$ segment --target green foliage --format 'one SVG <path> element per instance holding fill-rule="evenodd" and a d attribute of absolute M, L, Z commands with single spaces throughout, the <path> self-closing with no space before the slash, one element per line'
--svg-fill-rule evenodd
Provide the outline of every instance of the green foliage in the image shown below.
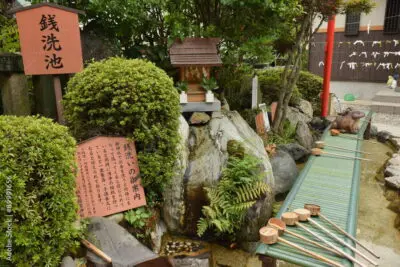
<path fill-rule="evenodd" d="M 308 101 L 312 104 L 314 115 L 319 115 L 321 111 L 321 103 L 320 94 L 322 91 L 323 83 L 323 79 L 319 76 L 311 73 L 307 71 L 301 71 L 298 80 L 296 84 L 299 91 L 300 91 L 301 95 L 302 98 Z"/>
<path fill-rule="evenodd" d="M 209 79 L 203 76 L 202 81 L 200 85 L 207 91 L 211 91 L 214 90 L 218 88 L 218 85 L 214 77 L 212 77 Z"/>
<path fill-rule="evenodd" d="M 227 143 L 227 151 L 229 156 L 237 157 L 242 159 L 243 158 L 245 153 L 245 149 L 241 143 L 239 141 L 235 140 L 229 140 Z"/>
<path fill-rule="evenodd" d="M 173 174 L 173 168 L 177 153 L 176 149 L 179 138 L 178 130 L 180 113 L 179 96 L 173 85 L 172 80 L 166 75 L 164 71 L 158 68 L 152 63 L 137 59 L 129 60 L 121 58 L 111 58 L 104 61 L 92 63 L 81 72 L 77 74 L 68 82 L 67 91 L 64 101 L 65 115 L 67 121 L 73 134 L 77 139 L 82 140 L 98 135 L 113 135 L 126 136 L 134 139 L 138 153 L 142 182 L 147 191 L 146 193 L 160 197 L 163 189 L 169 182 Z"/>
<path fill-rule="evenodd" d="M 7 52 L 11 53 L 18 52 L 20 49 L 19 36 L 17 25 L 15 19 L 9 19 L 1 15 L 0 16 L 0 52 Z"/>
<path fill-rule="evenodd" d="M 124 217 L 129 224 L 135 228 L 143 229 L 145 227 L 148 220 L 152 215 L 152 213 L 144 207 L 138 207 L 140 208 L 130 210 L 124 213 Z"/>
<path fill-rule="evenodd" d="M 76 142 L 70 135 L 66 127 L 53 123 L 50 119 L 30 117 L 0 116 L 0 190 L 3 194 L 0 200 L 1 211 L 0 236 L 0 241 L 3 246 L 7 243 L 9 238 L 7 233 L 8 223 L 6 219 L 11 219 L 12 266 L 59 266 L 60 259 L 66 250 L 80 244 L 75 240 L 82 234 L 73 224 L 77 219 L 77 202 L 75 194 L 75 178 L 73 168 L 75 164 L 74 155 Z M 0 253 L 0 260 L 5 262 L 7 257 L 6 250 L 2 249 Z M 13 215 L 7 218 L 6 215 Z"/>
<path fill-rule="evenodd" d="M 187 92 L 188 88 L 188 83 L 184 81 L 179 81 L 181 82 L 177 82 L 176 84 L 176 88 L 180 94 L 182 92 Z"/>
<path fill-rule="evenodd" d="M 216 235 L 228 235 L 230 239 L 235 239 L 235 232 L 241 227 L 247 211 L 251 207 L 264 195 L 270 190 L 267 184 L 263 181 L 263 177 L 260 171 L 259 160 L 256 158 L 245 154 L 243 158 L 232 156 L 229 157 L 227 166 L 223 171 L 221 180 L 214 186 L 205 189 L 210 203 L 208 206 L 203 206 L 202 212 L 204 217 L 200 218 L 197 225 L 197 234 L 202 237 L 208 229 L 213 229 Z"/>
<path fill-rule="evenodd" d="M 296 128 L 290 124 L 289 120 L 285 120 L 283 127 L 283 131 L 279 133 L 269 133 L 268 140 L 268 144 L 289 144 L 295 142 L 296 130 Z"/>

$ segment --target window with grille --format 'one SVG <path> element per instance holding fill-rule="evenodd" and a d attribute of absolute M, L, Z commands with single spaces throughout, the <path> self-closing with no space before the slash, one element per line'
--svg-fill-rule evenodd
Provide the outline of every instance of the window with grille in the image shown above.
<path fill-rule="evenodd" d="M 361 14 L 359 13 L 347 13 L 346 15 L 345 34 L 346 35 L 358 35 L 359 31 L 360 24 L 360 20 Z"/>
<path fill-rule="evenodd" d="M 400 27 L 400 1 L 398 0 L 387 0 L 387 4 L 386 9 L 384 27 L 384 33 L 393 34 L 399 33 Z"/>

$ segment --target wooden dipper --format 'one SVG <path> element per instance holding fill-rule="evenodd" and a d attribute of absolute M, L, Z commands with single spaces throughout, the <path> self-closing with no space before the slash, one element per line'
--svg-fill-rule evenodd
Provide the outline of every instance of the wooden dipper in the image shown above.
<path fill-rule="evenodd" d="M 342 267 L 344 266 L 339 264 L 338 263 L 327 258 L 323 256 L 306 249 L 303 248 L 296 244 L 286 240 L 280 237 L 277 229 L 266 226 L 267 227 L 262 227 L 259 231 L 260 237 L 260 241 L 266 244 L 271 245 L 276 243 L 281 242 L 289 246 L 299 250 L 304 253 L 309 255 L 314 258 L 318 260 L 320 260 L 333 266 Z"/>
<path fill-rule="evenodd" d="M 282 214 L 282 220 L 284 221 L 286 225 L 294 226 L 298 226 L 311 235 L 315 237 L 329 246 L 342 256 L 359 265 L 363 267 L 368 267 L 350 255 L 345 253 L 339 248 L 318 234 L 312 231 L 300 223 L 299 224 L 299 219 L 300 219 L 298 214 L 294 212 L 286 212 Z M 308 220 L 307 215 L 303 214 L 300 221 L 306 221 Z"/>
<path fill-rule="evenodd" d="M 83 245 L 84 245 L 90 250 L 98 256 L 104 260 L 108 263 L 112 263 L 112 261 L 111 257 L 110 257 L 101 250 L 87 240 L 86 239 L 82 239 L 81 241 Z"/>
<path fill-rule="evenodd" d="M 372 161 L 373 160 L 364 158 L 356 157 L 355 157 L 344 155 L 334 153 L 326 152 L 318 148 L 313 148 L 312 150 L 311 148 L 311 153 L 316 156 L 319 156 L 324 154 L 328 155 L 332 155 L 338 157 L 351 159 L 355 159 L 368 161 Z"/>
<path fill-rule="evenodd" d="M 304 208 L 310 211 L 312 217 L 313 216 L 318 216 L 330 224 L 337 230 L 355 242 L 371 254 L 375 257 L 377 258 L 381 258 L 377 255 L 371 250 L 366 247 L 355 238 L 341 228 L 332 221 L 330 220 L 320 212 L 321 209 L 319 205 L 311 204 L 306 204 L 305 203 Z"/>
<path fill-rule="evenodd" d="M 299 220 L 302 221 L 309 221 L 309 222 L 323 231 L 332 238 L 339 243 L 345 246 L 366 260 L 371 263 L 375 266 L 378 266 L 378 264 L 359 251 L 341 239 L 324 227 L 315 221 L 311 218 L 311 213 L 309 210 L 305 209 L 297 209 L 293 211 L 299 215 Z"/>
<path fill-rule="evenodd" d="M 315 142 L 316 148 L 323 149 L 326 145 L 326 147 L 330 147 L 342 150 L 354 152 L 357 152 L 370 155 L 373 153 L 369 153 L 362 151 L 358 150 L 354 150 L 350 149 L 337 146 L 331 145 L 324 144 L 326 143 L 322 141 L 317 141 Z"/>
<path fill-rule="evenodd" d="M 369 142 L 374 144 L 378 144 L 379 143 L 373 141 L 362 139 L 364 138 L 360 138 L 353 136 L 346 135 L 346 136 L 341 135 L 341 132 L 339 130 L 335 129 L 332 129 L 330 130 L 331 136 L 338 136 L 343 138 L 347 138 L 359 140 Z"/>
<path fill-rule="evenodd" d="M 342 255 L 341 254 L 334 250 L 330 248 L 312 240 L 302 236 L 286 228 L 286 224 L 281 219 L 275 218 L 270 218 L 268 222 L 267 226 L 273 228 L 277 229 L 280 236 L 284 233 L 286 233 L 298 238 L 315 246 L 326 250 L 338 255 Z"/>

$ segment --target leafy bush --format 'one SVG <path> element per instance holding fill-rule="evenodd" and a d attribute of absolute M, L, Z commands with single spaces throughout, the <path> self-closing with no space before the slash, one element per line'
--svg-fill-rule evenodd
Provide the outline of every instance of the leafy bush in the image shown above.
<path fill-rule="evenodd" d="M 19 35 L 16 20 L 14 19 L 9 19 L 1 15 L 0 16 L 0 25 L 2 25 L 0 28 L 0 52 L 9 52 L 11 53 L 20 51 Z"/>
<path fill-rule="evenodd" d="M 146 189 L 146 194 L 160 196 L 163 189 L 168 183 L 173 174 L 173 168 L 177 153 L 176 149 L 179 138 L 178 130 L 180 113 L 179 96 L 177 91 L 174 87 L 172 81 L 164 72 L 152 63 L 137 59 L 111 58 L 104 61 L 92 63 L 81 72 L 77 74 L 69 81 L 64 102 L 65 106 L 65 116 L 74 136 L 80 140 L 92 137 L 96 135 L 117 135 L 130 137 L 134 139 L 138 153 L 139 163 L 143 184 Z"/>
<path fill-rule="evenodd" d="M 146 222 L 152 215 L 153 214 L 144 207 L 138 207 L 140 208 L 130 210 L 124 213 L 124 217 L 130 225 L 131 225 L 136 228 L 140 228 L 140 229 L 146 226 Z"/>
<path fill-rule="evenodd" d="M 282 144 L 289 144 L 295 142 L 296 132 L 296 127 L 292 126 L 288 120 L 285 120 L 282 133 L 278 134 L 271 132 L 269 134 L 267 141 L 268 144 L 277 144 L 275 145 Z"/>
<path fill-rule="evenodd" d="M 220 181 L 215 186 L 211 187 L 205 188 L 210 204 L 207 206 L 203 206 L 202 212 L 204 216 L 198 221 L 197 228 L 197 235 L 202 236 L 209 228 L 213 229 L 216 235 L 227 235 L 231 239 L 235 239 L 235 233 L 241 227 L 247 211 L 251 207 L 264 195 L 269 191 L 268 185 L 263 181 L 263 177 L 260 171 L 259 159 L 245 154 L 243 157 L 236 157 L 238 151 L 242 151 L 235 144 L 232 148 L 234 154 L 230 155 L 227 166 L 224 170 Z"/>
<path fill-rule="evenodd" d="M 301 72 L 290 102 L 291 105 L 296 105 L 301 97 L 302 98 L 312 103 L 314 111 L 318 112 L 320 109 L 320 100 L 319 95 L 322 89 L 323 79 L 317 75 L 315 75 L 307 71 L 301 71 Z M 281 89 L 280 88 L 281 77 L 283 72 L 283 68 L 273 68 L 264 70 L 258 72 L 259 77 L 260 89 L 262 93 L 262 98 L 265 103 L 269 104 L 274 101 L 278 101 L 279 93 Z"/>
<path fill-rule="evenodd" d="M 77 203 L 75 193 L 75 179 L 73 170 L 74 162 L 75 141 L 69 134 L 67 128 L 53 123 L 50 119 L 30 117 L 0 116 L 0 191 L 3 195 L 0 199 L 0 205 L 2 209 L 0 228 L 0 241 L 3 247 L 8 243 L 11 233 L 12 255 L 13 266 L 58 266 L 61 257 L 67 249 L 78 244 L 73 240 L 79 236 L 80 232 L 73 225 L 77 218 Z M 7 262 L 7 251 L 3 248 L 0 252 L 0 262 Z M 10 225 L 11 232 L 5 233 Z"/>

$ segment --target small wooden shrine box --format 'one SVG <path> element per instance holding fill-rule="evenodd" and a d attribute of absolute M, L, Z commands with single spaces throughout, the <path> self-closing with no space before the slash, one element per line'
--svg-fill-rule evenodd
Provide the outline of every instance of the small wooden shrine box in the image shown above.
<path fill-rule="evenodd" d="M 204 102 L 206 91 L 200 86 L 203 76 L 210 78 L 210 71 L 212 66 L 221 66 L 222 62 L 218 54 L 217 45 L 221 40 L 218 38 L 186 38 L 183 40 L 178 40 L 173 43 L 169 50 L 170 57 L 172 66 L 180 68 L 180 80 L 188 82 L 188 102 Z"/>

